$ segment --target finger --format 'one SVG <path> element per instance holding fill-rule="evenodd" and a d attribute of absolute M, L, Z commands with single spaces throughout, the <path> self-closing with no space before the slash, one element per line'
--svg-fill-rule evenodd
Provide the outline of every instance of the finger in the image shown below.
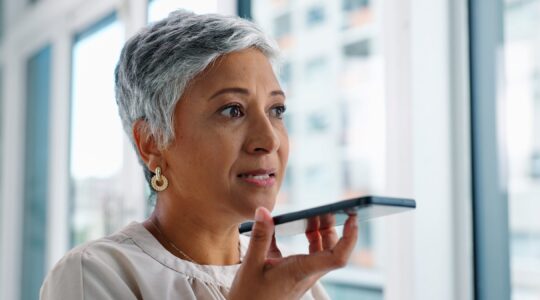
<path fill-rule="evenodd" d="M 345 266 L 356 244 L 358 231 L 358 227 L 356 221 L 356 216 L 349 216 L 345 224 L 343 235 L 339 240 L 333 249 L 326 251 L 319 252 L 315 254 L 302 256 L 298 256 L 295 262 L 297 264 L 292 268 L 296 268 L 302 276 L 308 276 L 312 274 L 316 274 L 321 272 L 325 272 Z"/>
<path fill-rule="evenodd" d="M 329 214 L 322 215 L 320 219 L 320 227 L 319 231 L 321 236 L 322 242 L 322 249 L 327 250 L 332 249 L 337 243 L 339 238 L 335 229 L 336 220 L 334 214 L 328 213 Z"/>
<path fill-rule="evenodd" d="M 315 216 L 307 219 L 307 224 L 305 233 L 309 243 L 309 253 L 314 253 L 320 251 L 322 251 L 322 248 L 321 237 L 318 231 L 320 226 L 320 221 L 319 216 Z"/>
<path fill-rule="evenodd" d="M 307 219 L 307 223 L 306 227 L 305 232 L 309 232 L 316 231 L 319 229 L 320 225 L 320 220 L 319 216 L 315 216 Z"/>
<path fill-rule="evenodd" d="M 347 220 L 344 227 L 342 236 L 334 247 L 331 251 L 332 255 L 334 255 L 334 257 L 338 262 L 342 258 L 348 259 L 353 251 L 357 241 L 358 235 L 358 228 L 357 219 L 356 215 L 350 215 Z"/>
<path fill-rule="evenodd" d="M 250 265 L 258 266 L 263 265 L 271 243 L 274 230 L 274 225 L 271 216 L 267 209 L 263 207 L 259 207 L 256 211 L 255 216 L 255 221 L 252 229 L 250 242 L 246 253 L 245 260 Z"/>
<path fill-rule="evenodd" d="M 282 254 L 276 243 L 275 235 L 276 234 L 272 235 L 272 239 L 271 242 L 270 247 L 267 254 L 267 258 L 281 258 L 282 256 Z"/>
<path fill-rule="evenodd" d="M 322 251 L 322 245 L 321 236 L 319 232 L 320 231 L 310 231 L 312 232 L 307 232 L 305 233 L 309 243 L 309 253 L 311 254 L 317 252 Z"/>

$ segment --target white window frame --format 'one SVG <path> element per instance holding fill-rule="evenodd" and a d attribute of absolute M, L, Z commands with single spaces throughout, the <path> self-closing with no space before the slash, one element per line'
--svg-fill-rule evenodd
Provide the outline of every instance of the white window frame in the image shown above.
<path fill-rule="evenodd" d="M 468 39 L 468 2 L 464 0 L 411 0 L 411 61 L 414 156 L 414 188 L 418 206 L 414 223 L 414 268 L 410 271 L 414 280 L 414 293 L 405 299 L 473 299 L 472 224 L 472 213 L 470 133 L 470 119 Z"/>

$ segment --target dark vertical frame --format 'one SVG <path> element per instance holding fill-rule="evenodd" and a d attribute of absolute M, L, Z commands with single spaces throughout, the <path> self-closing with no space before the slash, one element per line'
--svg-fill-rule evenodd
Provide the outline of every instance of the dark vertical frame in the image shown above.
<path fill-rule="evenodd" d="M 251 0 L 237 0 L 237 15 L 241 17 L 250 20 L 252 20 L 252 5 Z"/>
<path fill-rule="evenodd" d="M 22 248 L 21 264 L 22 268 L 21 299 L 37 299 L 39 295 L 39 290 L 45 275 L 47 240 L 47 224 L 48 182 L 49 140 L 49 111 L 50 93 L 51 47 L 47 46 L 29 58 L 26 67 L 26 93 L 24 174 Z"/>
<path fill-rule="evenodd" d="M 108 26 L 115 22 L 117 19 L 117 15 L 116 11 L 114 11 L 104 17 L 86 29 L 76 34 L 74 40 L 74 44 L 84 39 L 97 33 Z"/>
<path fill-rule="evenodd" d="M 5 28 L 4 23 L 4 1 L 6 0 L 0 0 L 0 44 L 2 44 L 1 42 L 3 38 Z"/>
<path fill-rule="evenodd" d="M 484 300 L 510 299 L 509 229 L 508 218 L 508 199 L 505 178 L 503 172 L 503 166 L 500 135 L 499 106 L 501 77 L 504 41 L 503 34 L 503 0 L 469 0 L 469 31 L 471 94 L 472 154 L 474 250 L 474 261 L 475 299 Z"/>

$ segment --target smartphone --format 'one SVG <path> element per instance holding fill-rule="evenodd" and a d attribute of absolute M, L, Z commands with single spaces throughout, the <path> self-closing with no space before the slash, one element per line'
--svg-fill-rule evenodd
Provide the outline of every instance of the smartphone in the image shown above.
<path fill-rule="evenodd" d="M 349 215 L 357 215 L 358 222 L 369 220 L 378 217 L 409 211 L 416 208 L 416 203 L 414 199 L 374 196 L 370 195 L 361 197 L 339 201 L 334 203 L 279 215 L 273 217 L 275 228 L 275 236 L 282 236 L 309 233 L 309 232 L 326 228 L 343 225 Z M 253 221 L 243 223 L 238 227 L 241 234 L 249 235 L 252 229 Z"/>

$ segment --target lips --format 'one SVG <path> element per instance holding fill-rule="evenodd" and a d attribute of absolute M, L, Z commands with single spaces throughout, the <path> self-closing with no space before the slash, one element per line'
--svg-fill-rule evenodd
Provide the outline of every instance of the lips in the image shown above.
<path fill-rule="evenodd" d="M 274 176 L 273 174 L 256 175 L 250 174 L 242 174 L 238 176 L 241 178 L 250 178 L 260 180 L 264 180 Z"/>
<path fill-rule="evenodd" d="M 258 169 L 240 173 L 237 177 L 246 183 L 254 186 L 263 187 L 268 187 L 272 186 L 275 182 L 275 169 Z"/>

